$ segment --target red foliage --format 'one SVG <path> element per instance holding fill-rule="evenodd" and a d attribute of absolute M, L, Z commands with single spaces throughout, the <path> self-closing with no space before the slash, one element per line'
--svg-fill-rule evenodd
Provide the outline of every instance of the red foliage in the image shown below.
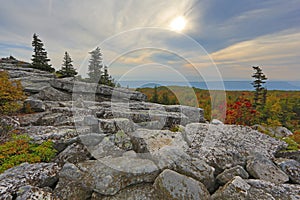
<path fill-rule="evenodd" d="M 257 121 L 258 115 L 259 114 L 254 108 L 251 102 L 248 98 L 247 99 L 243 93 L 234 103 L 230 104 L 227 105 L 226 116 L 226 118 L 225 123 L 229 124 L 248 125 L 252 125 Z"/>

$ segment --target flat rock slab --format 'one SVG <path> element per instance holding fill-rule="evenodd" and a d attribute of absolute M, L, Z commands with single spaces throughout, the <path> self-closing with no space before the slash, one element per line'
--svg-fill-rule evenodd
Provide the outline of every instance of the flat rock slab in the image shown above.
<path fill-rule="evenodd" d="M 156 190 L 161 198 L 161 199 L 178 200 L 183 200 L 187 199 L 192 200 L 201 200 L 201 199 L 205 200 L 210 199 L 210 194 L 202 183 L 191 178 L 180 174 L 174 171 L 167 169 L 166 169 L 157 177 L 154 183 L 154 186 Z"/>

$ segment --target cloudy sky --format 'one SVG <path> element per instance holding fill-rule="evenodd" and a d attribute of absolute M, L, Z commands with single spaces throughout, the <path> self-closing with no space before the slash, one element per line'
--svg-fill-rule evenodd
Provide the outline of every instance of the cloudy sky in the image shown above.
<path fill-rule="evenodd" d="M 103 54 L 104 64 L 108 65 L 111 73 L 115 78 L 125 80 L 166 80 L 170 81 L 193 80 L 214 80 L 222 78 L 224 80 L 249 80 L 253 72 L 251 66 L 260 65 L 270 80 L 299 80 L 300 72 L 300 0 L 291 0 L 287 1 L 279 0 L 202 0 L 198 1 L 192 0 L 128 0 L 124 1 L 110 0 L 91 0 L 87 1 L 77 0 L 8 0 L 0 0 L 0 57 L 6 57 L 12 55 L 19 59 L 30 62 L 32 54 L 32 33 L 37 33 L 44 44 L 52 65 L 58 70 L 61 66 L 64 51 L 68 51 L 74 61 L 74 65 L 82 75 L 86 72 L 89 56 L 88 52 L 99 46 Z M 170 25 L 177 16 L 182 16 L 187 24 L 182 31 L 174 31 Z"/>

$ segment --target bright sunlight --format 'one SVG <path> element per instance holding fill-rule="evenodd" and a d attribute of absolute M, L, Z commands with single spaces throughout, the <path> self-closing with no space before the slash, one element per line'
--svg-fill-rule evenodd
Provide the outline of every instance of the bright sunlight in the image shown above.
<path fill-rule="evenodd" d="M 175 18 L 170 24 L 170 28 L 175 31 L 181 31 L 185 28 L 186 24 L 186 21 L 184 17 L 183 16 L 179 16 Z"/>

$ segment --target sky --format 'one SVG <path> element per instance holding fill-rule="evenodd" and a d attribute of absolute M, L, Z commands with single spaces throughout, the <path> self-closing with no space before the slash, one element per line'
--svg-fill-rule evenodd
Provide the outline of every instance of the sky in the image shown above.
<path fill-rule="evenodd" d="M 124 1 L 110 0 L 91 0 L 87 1 L 77 0 L 8 0 L 0 0 L 0 57 L 6 57 L 12 55 L 18 59 L 30 62 L 33 49 L 31 45 L 33 33 L 37 33 L 44 44 L 52 64 L 56 69 L 60 69 L 65 50 L 69 53 L 73 61 L 74 66 L 84 77 L 88 69 L 89 52 L 99 46 L 103 55 L 103 63 L 107 65 L 112 76 L 118 80 L 160 80 L 169 81 L 250 80 L 253 73 L 252 66 L 261 66 L 264 72 L 270 80 L 300 81 L 300 0 L 291 0 L 287 1 L 277 0 L 198 0 L 128 0 Z M 177 16 L 182 16 L 186 21 L 186 27 L 181 31 L 175 31 L 171 29 L 170 24 Z"/>

